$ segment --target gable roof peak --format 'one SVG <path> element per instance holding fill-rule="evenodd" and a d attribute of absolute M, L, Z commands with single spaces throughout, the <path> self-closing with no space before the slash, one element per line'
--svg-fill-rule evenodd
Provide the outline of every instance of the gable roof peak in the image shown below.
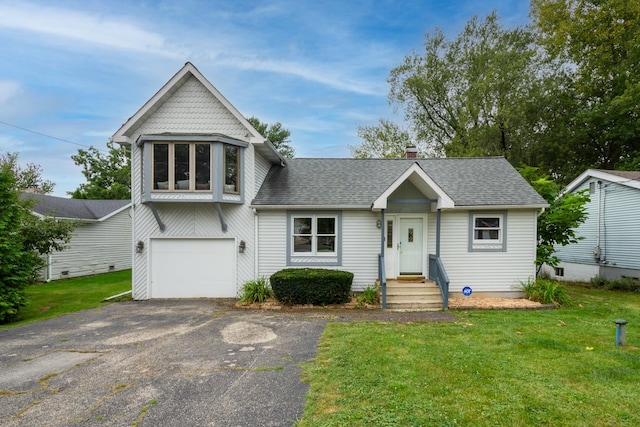
<path fill-rule="evenodd" d="M 111 138 L 112 141 L 123 144 L 132 144 L 131 138 L 136 129 L 149 117 L 186 82 L 189 78 L 193 77 L 209 91 L 249 132 L 253 142 L 264 142 L 265 139 L 246 119 L 205 77 L 192 63 L 187 61 L 184 66 L 147 101 L 137 112 L 126 121 Z"/>

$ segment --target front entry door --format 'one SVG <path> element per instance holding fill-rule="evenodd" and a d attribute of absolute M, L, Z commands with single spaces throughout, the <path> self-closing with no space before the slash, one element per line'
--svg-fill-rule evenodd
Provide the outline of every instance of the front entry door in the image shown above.
<path fill-rule="evenodd" d="M 398 239 L 399 257 L 399 271 L 400 275 L 423 275 L 423 218 L 400 218 L 400 222 Z"/>

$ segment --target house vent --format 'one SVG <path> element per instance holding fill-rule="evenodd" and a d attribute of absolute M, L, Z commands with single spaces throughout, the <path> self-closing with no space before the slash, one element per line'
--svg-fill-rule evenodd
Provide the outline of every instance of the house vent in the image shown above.
<path fill-rule="evenodd" d="M 111 265 L 108 267 L 108 271 L 110 272 L 115 271 L 115 265 Z"/>
<path fill-rule="evenodd" d="M 60 273 L 62 277 L 67 277 L 69 275 L 69 271 L 68 270 L 64 270 L 66 271 L 63 271 Z"/>

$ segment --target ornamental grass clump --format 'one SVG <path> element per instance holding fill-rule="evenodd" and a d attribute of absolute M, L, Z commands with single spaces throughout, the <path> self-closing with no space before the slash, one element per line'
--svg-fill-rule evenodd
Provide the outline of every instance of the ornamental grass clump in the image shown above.
<path fill-rule="evenodd" d="M 361 306 L 366 304 L 371 305 L 375 305 L 379 303 L 379 295 L 377 286 L 373 285 L 369 285 L 360 293 L 356 295 L 356 299 Z"/>
<path fill-rule="evenodd" d="M 273 297 L 273 292 L 269 283 L 269 279 L 266 277 L 260 277 L 259 279 L 245 282 L 242 287 L 239 299 L 240 302 L 245 304 L 262 303 Z"/>
<path fill-rule="evenodd" d="M 570 298 L 564 285 L 557 281 L 539 278 L 534 281 L 529 281 L 521 286 L 522 290 L 528 299 L 539 302 L 543 304 L 568 305 L 571 303 Z"/>

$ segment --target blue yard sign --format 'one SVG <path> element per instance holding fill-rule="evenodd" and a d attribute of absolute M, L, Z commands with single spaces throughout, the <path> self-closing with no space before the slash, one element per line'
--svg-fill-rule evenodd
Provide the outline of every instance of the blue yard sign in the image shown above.
<path fill-rule="evenodd" d="M 472 291 L 471 287 L 467 286 L 465 286 L 462 290 L 463 295 L 467 297 L 471 296 L 472 292 Z"/>

